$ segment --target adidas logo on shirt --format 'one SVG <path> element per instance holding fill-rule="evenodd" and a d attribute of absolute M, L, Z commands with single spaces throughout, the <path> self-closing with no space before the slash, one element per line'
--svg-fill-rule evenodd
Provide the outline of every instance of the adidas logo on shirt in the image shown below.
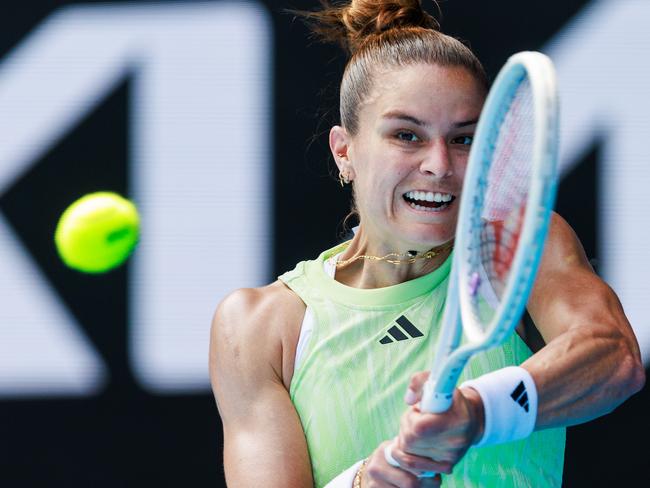
<path fill-rule="evenodd" d="M 517 402 L 527 413 L 529 410 L 529 405 L 528 398 L 525 386 L 522 380 L 510 395 L 516 403 Z"/>
<path fill-rule="evenodd" d="M 378 341 L 383 345 L 391 343 L 395 341 L 401 341 L 413 338 L 420 337 L 424 335 L 421 331 L 404 316 L 402 314 L 396 321 L 398 325 L 394 325 L 388 330 L 386 335 Z"/>

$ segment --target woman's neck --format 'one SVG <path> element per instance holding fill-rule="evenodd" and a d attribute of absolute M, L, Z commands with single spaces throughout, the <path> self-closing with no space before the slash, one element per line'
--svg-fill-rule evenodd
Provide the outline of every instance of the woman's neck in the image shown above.
<path fill-rule="evenodd" d="M 344 284 L 352 287 L 364 289 L 380 288 L 395 285 L 421 277 L 435 270 L 443 264 L 451 252 L 453 242 L 449 242 L 433 248 L 424 250 L 416 249 L 418 255 L 412 256 L 404 249 L 390 249 L 386 246 L 372 246 L 361 227 L 338 260 L 335 279 Z"/>

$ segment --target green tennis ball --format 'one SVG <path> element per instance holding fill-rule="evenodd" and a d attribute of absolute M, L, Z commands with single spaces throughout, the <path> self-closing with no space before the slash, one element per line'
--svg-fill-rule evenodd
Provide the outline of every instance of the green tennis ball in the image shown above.
<path fill-rule="evenodd" d="M 137 210 L 133 203 L 117 194 L 110 192 L 97 192 L 84 196 L 73 203 L 64 211 L 57 225 L 54 238 L 57 250 L 63 262 L 69 267 L 85 273 L 103 273 L 121 265 L 133 251 L 139 238 L 139 218 Z"/>

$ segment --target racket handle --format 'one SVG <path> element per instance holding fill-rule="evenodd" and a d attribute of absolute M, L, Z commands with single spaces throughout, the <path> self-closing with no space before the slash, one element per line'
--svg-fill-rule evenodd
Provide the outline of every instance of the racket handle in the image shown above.
<path fill-rule="evenodd" d="M 441 413 L 446 411 L 451 407 L 453 396 L 453 394 L 436 392 L 434 390 L 435 384 L 430 378 L 424 385 L 422 398 L 420 408 L 422 411 L 432 413 Z M 418 475 L 418 478 L 431 478 L 435 477 L 437 473 L 433 472 L 425 472 Z"/>
<path fill-rule="evenodd" d="M 453 393 L 444 393 L 435 391 L 435 383 L 430 378 L 425 384 L 423 390 L 422 399 L 420 405 L 421 411 L 431 413 L 441 413 L 447 411 L 451 406 L 453 398 Z"/>

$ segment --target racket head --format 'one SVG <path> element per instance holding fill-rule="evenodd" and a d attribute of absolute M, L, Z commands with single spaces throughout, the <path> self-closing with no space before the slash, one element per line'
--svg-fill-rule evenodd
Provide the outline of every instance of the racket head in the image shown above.
<path fill-rule="evenodd" d="M 521 316 L 534 281 L 546 236 L 556 192 L 556 166 L 558 147 L 558 118 L 557 91 L 553 64 L 547 56 L 536 52 L 522 52 L 512 56 L 500 71 L 488 95 L 478 124 L 469 158 L 461 198 L 455 245 L 460 313 L 464 333 L 471 343 L 484 348 L 500 343 L 513 329 Z"/>

